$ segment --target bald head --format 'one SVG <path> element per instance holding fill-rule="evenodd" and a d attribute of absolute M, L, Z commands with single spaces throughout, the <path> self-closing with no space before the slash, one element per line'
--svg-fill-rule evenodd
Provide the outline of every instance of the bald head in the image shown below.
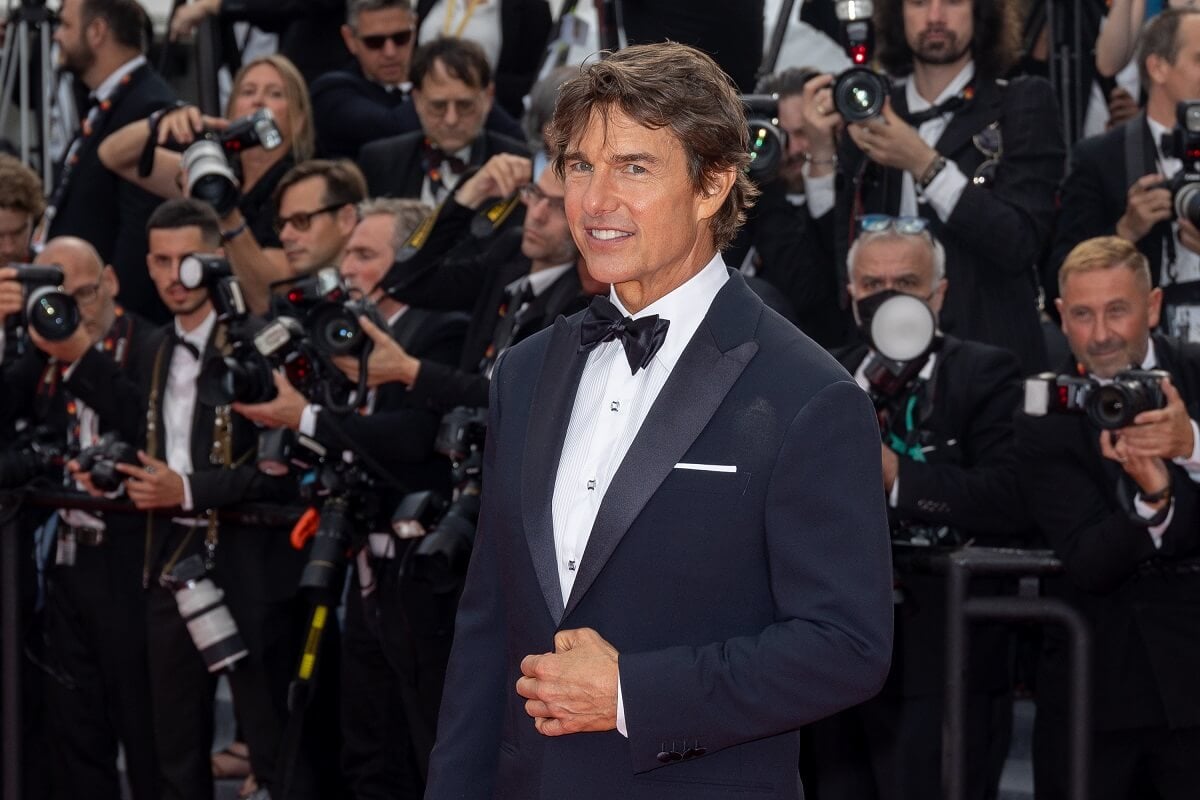
<path fill-rule="evenodd" d="M 119 287 L 115 271 L 105 264 L 95 248 L 85 240 L 70 236 L 61 236 L 49 240 L 35 259 L 35 263 L 42 265 L 59 265 L 64 271 L 64 290 L 74 297 L 78 305 L 83 326 L 93 341 L 98 341 L 110 330 L 116 315 L 115 300 Z"/>

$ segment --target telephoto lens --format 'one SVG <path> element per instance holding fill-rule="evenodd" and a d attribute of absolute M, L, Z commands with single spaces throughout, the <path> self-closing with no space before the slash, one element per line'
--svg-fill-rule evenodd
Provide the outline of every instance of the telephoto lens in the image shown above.
<path fill-rule="evenodd" d="M 319 526 L 313 538 L 309 558 L 302 572 L 299 584 L 301 588 L 323 592 L 340 592 L 342 572 L 347 562 L 347 551 L 350 545 L 352 527 L 346 499 L 333 497 L 326 501 L 321 510 Z"/>
<path fill-rule="evenodd" d="M 193 642 L 211 674 L 233 668 L 237 661 L 247 656 L 248 652 L 235 621 L 223 600 L 223 593 L 206 574 L 205 564 L 200 555 L 193 555 L 179 562 L 172 572 L 170 580 L 178 608 Z"/>
<path fill-rule="evenodd" d="M 230 212 L 236 204 L 240 195 L 237 179 L 227 160 L 224 149 L 221 144 L 210 139 L 201 139 L 189 146 L 184 152 L 182 158 L 182 167 L 187 177 L 186 196 L 208 203 L 221 217 Z"/>

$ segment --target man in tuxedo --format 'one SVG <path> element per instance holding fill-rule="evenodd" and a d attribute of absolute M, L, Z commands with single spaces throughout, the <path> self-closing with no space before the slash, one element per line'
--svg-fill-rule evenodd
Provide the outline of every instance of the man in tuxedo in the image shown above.
<path fill-rule="evenodd" d="M 468 167 L 481 165 L 496 153 L 529 154 L 523 142 L 484 128 L 484 121 L 493 105 L 494 91 L 490 67 L 481 47 L 473 41 L 447 38 L 435 40 L 417 49 L 411 67 L 413 103 L 422 129 L 369 143 L 361 148 L 357 162 L 367 177 L 370 196 L 383 196 L 416 198 L 432 206 L 439 204 L 458 184 Z"/>
<path fill-rule="evenodd" d="M 567 219 L 591 274 L 615 287 L 612 295 L 505 352 L 491 386 L 482 514 L 455 631 L 427 797 L 722 798 L 745 791 L 772 798 L 799 798 L 797 727 L 873 696 L 886 675 L 891 639 L 891 569 L 883 503 L 864 501 L 862 487 L 882 485 L 877 432 L 869 400 L 832 358 L 765 306 L 719 258 L 755 192 L 743 172 L 749 154 L 745 117 L 736 92 L 711 58 L 685 45 L 631 46 L 589 66 L 562 88 L 554 120 L 555 170 L 565 177 Z"/>
<path fill-rule="evenodd" d="M 933 324 L 947 291 L 944 250 L 926 229 L 905 232 L 892 227 L 861 233 L 849 251 L 849 291 L 867 343 L 842 350 L 838 359 L 874 401 L 880 422 L 884 490 L 896 546 L 953 547 L 969 542 L 1008 546 L 1025 527 L 1012 454 L 1012 417 L 1020 401 L 1020 369 L 1014 355 L 1002 349 L 939 334 Z M 889 680 L 879 696 L 810 727 L 814 781 L 805 783 L 823 800 L 873 797 L 921 800 L 941 794 L 941 727 L 944 686 L 945 590 L 943 577 L 902 571 L 897 582 L 895 650 Z M 991 752 L 1007 752 L 1004 717 L 1011 714 L 1008 634 L 1004 626 L 980 626 L 972 629 L 967 732 L 968 796 L 979 800 L 996 795 L 1003 759 L 989 760 Z M 923 323 L 929 335 L 922 352 L 903 361 L 893 360 L 905 325 Z M 871 320 L 884 315 L 883 304 L 902 309 L 893 328 L 869 328 Z"/>
<path fill-rule="evenodd" d="M 25 344 L 20 335 L 19 315 L 24 306 L 24 287 L 7 280 L 12 276 L 9 265 L 13 263 L 24 263 L 31 260 L 31 240 L 34 228 L 45 207 L 41 181 L 34 172 L 17 158 L 0 153 L 0 315 L 5 316 L 5 323 L 0 326 L 0 362 L 17 357 Z"/>
<path fill-rule="evenodd" d="M 532 161 L 517 155 L 501 154 L 493 157 L 445 201 L 424 245 L 410 258 L 395 265 L 385 279 L 388 294 L 397 299 L 423 308 L 470 311 L 471 319 L 457 368 L 423 361 L 388 342 L 380 342 L 369 364 L 371 383 L 400 381 L 414 396 L 445 410 L 460 405 L 482 407 L 488 404 L 488 386 L 494 363 L 507 348 L 551 324 L 561 314 L 571 314 L 583 308 L 590 296 L 604 289 L 587 275 L 570 232 L 563 204 L 563 181 L 549 168 L 532 181 Z M 466 236 L 485 200 L 519 194 L 527 209 L 523 227 L 504 230 L 482 255 L 461 257 L 446 253 Z"/>
<path fill-rule="evenodd" d="M 411 549 L 416 541 L 396 539 L 390 531 L 390 515 L 405 494 L 379 475 L 380 509 L 389 516 L 363 532 L 355 557 L 351 591 L 347 594 L 341 668 L 342 772 L 356 799 L 419 796 L 428 766 L 453 627 L 456 593 L 433 587 L 413 574 Z M 310 403 L 282 378 L 277 379 L 279 396 L 268 403 L 236 407 L 244 416 L 271 427 L 286 427 L 313 437 L 334 450 L 366 453 L 409 491 L 431 490 L 449 498 L 450 476 L 446 459 L 432 451 L 440 417 L 397 382 L 370 391 L 358 414 L 337 414 Z M 403 305 L 381 293 L 376 286 L 394 261 L 396 249 L 425 217 L 429 209 L 410 199 L 375 199 L 360 206 L 361 219 L 347 247 L 340 269 L 347 283 L 375 300 L 395 342 L 418 358 L 451 366 L 457 361 L 467 323 L 466 315 L 438 313 Z"/>
<path fill-rule="evenodd" d="M 76 235 L 95 246 L 103 261 L 113 265 L 120 280 L 122 305 L 158 324 L 169 317 L 146 273 L 144 259 L 146 248 L 145 222 L 160 199 L 115 176 L 101 164 L 97 152 L 100 142 L 109 134 L 175 101 L 173 92 L 145 60 L 143 36 L 144 11 L 136 0 L 64 0 L 53 38 L 60 51 L 60 64 L 88 88 L 90 105 L 79 135 L 69 148 L 50 197 L 42 228 L 42 241 L 61 235 Z"/>
<path fill-rule="evenodd" d="M 976 340 L 1014 351 L 1026 372 L 1044 368 L 1047 359 L 1039 317 L 1036 265 L 1050 236 L 1056 183 L 1062 175 L 1064 152 L 1053 88 L 1041 78 L 1002 79 L 1014 61 L 1012 5 L 1001 0 L 981 0 L 913 2 L 883 0 L 875 5 L 880 62 L 889 73 L 909 77 L 892 91 L 880 116 L 847 125 L 839 146 L 835 131 L 844 123 L 832 99 L 833 76 L 822 76 L 807 84 L 806 116 L 811 109 L 806 194 L 811 215 L 825 224 L 835 248 L 840 285 L 845 285 L 845 254 L 856 230 L 855 216 L 872 213 L 924 217 L 946 249 L 949 290 L 939 319 L 943 331 L 961 338 Z"/>
<path fill-rule="evenodd" d="M 1200 53 L 1200 10 L 1174 7 L 1155 16 L 1140 34 L 1137 58 L 1141 82 L 1147 96 L 1144 110 L 1120 126 L 1080 143 L 1073 152 L 1073 163 L 1061 189 L 1061 209 L 1048 265 L 1048 285 L 1070 250 L 1088 238 L 1115 234 L 1135 243 L 1150 265 L 1153 285 L 1164 288 L 1163 331 L 1192 341 L 1200 340 L 1200 232 L 1187 218 L 1176 218 L 1171 193 L 1164 183 L 1180 171 L 1183 162 L 1162 148 L 1161 138 L 1176 126 L 1176 108 L 1180 101 L 1200 100 L 1200 75 L 1193 66 Z"/>
<path fill-rule="evenodd" d="M 416 38 L 416 21 L 410 0 L 356 0 L 348 4 L 346 22 L 341 29 L 343 39 L 355 61 L 343 69 L 326 73 L 311 84 L 318 153 L 324 157 L 356 158 L 363 145 L 382 138 L 419 130 L 421 123 L 410 97 L 409 67 Z M 494 104 L 485 119 L 484 127 L 516 139 L 522 138 L 521 126 L 498 104 Z"/>
<path fill-rule="evenodd" d="M 1126 239 L 1110 236 L 1085 241 L 1070 251 L 1059 272 L 1059 309 L 1072 356 L 1059 372 L 1109 382 L 1127 368 L 1164 370 L 1170 375 L 1160 383 L 1165 405 L 1136 414 L 1131 425 L 1104 431 L 1083 414 L 1017 415 L 1016 430 L 1021 486 L 1035 523 L 1063 563 L 1065 575 L 1051 589 L 1084 615 L 1091 630 L 1092 707 L 1091 756 L 1088 797 L 1100 800 L 1156 796 L 1168 800 L 1193 797 L 1200 774 L 1200 687 L 1194 678 L 1200 668 L 1200 491 L 1195 483 L 1200 477 L 1200 350 L 1197 345 L 1151 333 L 1159 321 L 1163 291 L 1153 287 L 1146 257 Z M 1038 798 L 1066 798 L 1065 697 L 1069 680 L 1066 641 L 1048 628 L 1038 682 L 1038 714 L 1034 735 L 1035 790 Z"/>
<path fill-rule="evenodd" d="M 142 578 L 146 593 L 150 686 L 162 798 L 212 798 L 211 756 L 216 675 L 208 669 L 186 627 L 172 591 L 172 577 L 181 562 L 195 555 L 204 561 L 209 575 L 221 589 L 248 652 L 228 675 L 240 727 L 248 745 L 253 772 L 263 792 L 276 784 L 275 764 L 286 713 L 286 681 L 275 680 L 282 662 L 284 677 L 290 675 L 301 646 L 303 617 L 288 615 L 303 558 L 288 545 L 285 531 L 256 529 L 218 522 L 215 510 L 240 502 L 285 500 L 294 493 L 290 483 L 265 476 L 253 464 L 257 434 L 250 423 L 227 407 L 214 407 L 199 401 L 196 380 L 204 359 L 221 352 L 225 335 L 205 287 L 187 290 L 179 281 L 179 263 L 187 254 L 219 251 L 220 226 L 211 207 L 187 198 L 163 203 L 148 220 L 147 267 L 163 301 L 176 315 L 140 353 L 136 384 L 116 373 L 111 358 L 82 360 L 72 380 L 76 390 L 102 419 L 111 420 L 125 441 L 138 444 L 138 465 L 119 464 L 126 494 L 138 509 L 151 514 L 144 528 Z"/>
<path fill-rule="evenodd" d="M 117 763 L 119 746 L 124 751 L 125 771 L 133 797 L 143 800 L 159 799 L 146 661 L 145 600 L 139 589 L 141 557 L 140 518 L 120 514 L 109 516 L 61 508 L 39 533 L 53 539 L 46 566 L 46 602 L 42 619 L 45 648 L 38 656 L 50 669 L 45 681 L 50 749 L 57 767 L 51 779 L 55 797 L 120 798 L 122 782 Z M 29 331 L 34 346 L 4 365 L 0 417 L 6 428 L 17 419 L 53 430 L 64 448 L 90 448 L 111 424 L 78 395 L 77 364 L 103 358 L 124 372 L 154 330 L 115 303 L 119 283 L 113 267 L 103 264 L 92 245 L 75 237 L 59 237 L 48 241 L 35 263 L 61 266 L 65 277 L 63 287 L 77 302 L 81 323 L 72 337 L 52 343 Z M 12 282 L 0 280 L 0 294 Z"/>

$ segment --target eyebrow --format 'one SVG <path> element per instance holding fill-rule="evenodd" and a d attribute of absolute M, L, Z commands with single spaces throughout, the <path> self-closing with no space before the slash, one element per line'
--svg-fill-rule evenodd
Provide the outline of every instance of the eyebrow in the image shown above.
<path fill-rule="evenodd" d="M 612 164 L 623 164 L 640 162 L 650 164 L 656 164 L 660 163 L 660 158 L 648 153 L 641 152 L 637 153 L 616 154 L 607 160 Z M 580 150 L 573 150 L 565 153 L 563 156 L 563 162 L 578 161 L 589 161 Z"/>

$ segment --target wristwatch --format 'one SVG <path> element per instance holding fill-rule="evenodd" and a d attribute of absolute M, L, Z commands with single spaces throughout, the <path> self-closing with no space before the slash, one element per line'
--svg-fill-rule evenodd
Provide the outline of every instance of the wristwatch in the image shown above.
<path fill-rule="evenodd" d="M 943 156 L 939 154 L 921 174 L 916 181 L 917 188 L 924 191 L 928 186 L 947 165 L 947 159 Z"/>

